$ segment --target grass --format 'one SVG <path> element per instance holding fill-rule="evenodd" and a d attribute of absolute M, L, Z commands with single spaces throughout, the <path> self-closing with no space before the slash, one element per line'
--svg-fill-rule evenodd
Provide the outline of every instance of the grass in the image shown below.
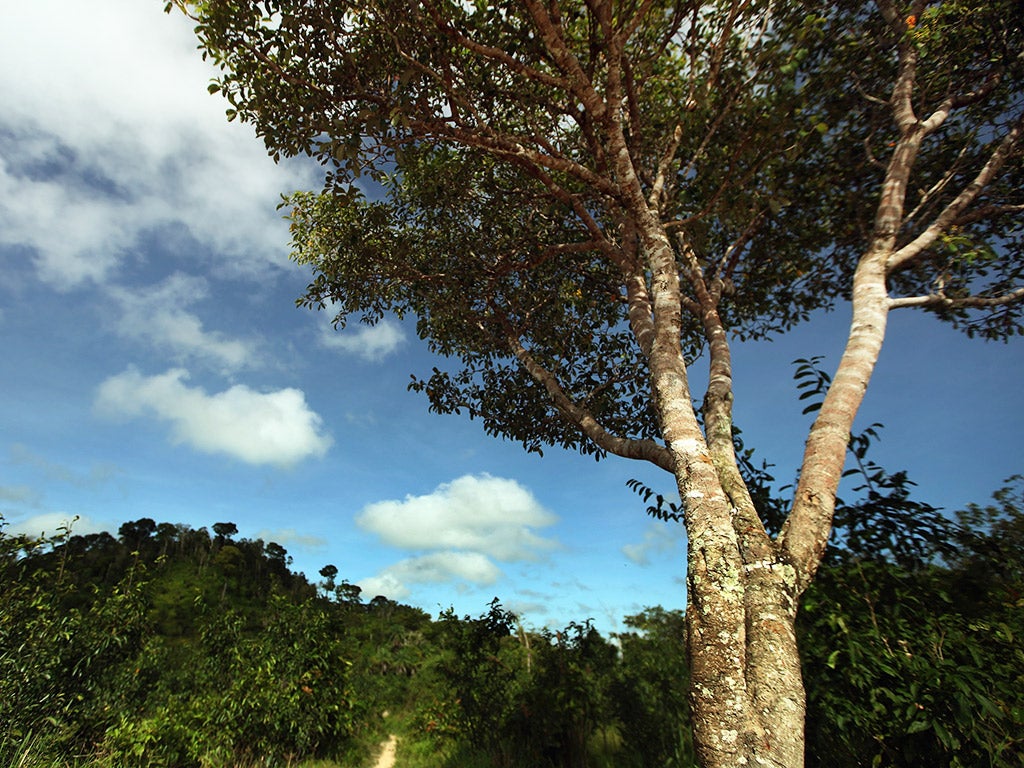
<path fill-rule="evenodd" d="M 47 739 L 31 732 L 20 738 L 7 734 L 0 738 L 0 764 L 8 768 L 85 768 L 88 764 L 82 761 L 58 756 L 55 746 Z"/>
<path fill-rule="evenodd" d="M 8 735 L 0 738 L 0 767 L 5 768 L 111 768 L 109 762 L 97 757 L 68 757 L 60 755 L 60 750 L 50 739 L 34 734 L 29 734 L 20 738 Z M 376 755 L 366 748 L 356 746 L 351 754 L 343 758 L 341 762 L 327 759 L 308 759 L 295 763 L 279 763 L 271 764 L 260 761 L 249 765 L 237 763 L 222 768 L 365 768 L 372 765 Z"/>

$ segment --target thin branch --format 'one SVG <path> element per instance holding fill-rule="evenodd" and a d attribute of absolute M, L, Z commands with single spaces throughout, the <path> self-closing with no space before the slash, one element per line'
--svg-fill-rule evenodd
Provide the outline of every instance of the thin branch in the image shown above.
<path fill-rule="evenodd" d="M 1024 212 L 1024 204 L 1013 204 L 997 205 L 994 204 L 981 207 L 958 217 L 952 223 L 953 226 L 962 226 L 989 218 L 994 218 L 1001 215 Z"/>
<path fill-rule="evenodd" d="M 941 294 L 934 294 L 925 296 L 907 297 L 890 299 L 889 305 L 891 309 L 908 307 L 929 308 L 963 309 L 972 308 L 990 308 L 1010 305 L 1024 301 L 1024 286 L 999 296 L 987 296 L 977 295 L 965 297 L 952 298 Z"/>
<path fill-rule="evenodd" d="M 632 17 L 621 28 L 620 33 L 625 41 L 631 38 L 643 21 L 653 4 L 654 0 L 643 0 Z"/>
<path fill-rule="evenodd" d="M 719 73 L 724 57 L 728 37 L 732 32 L 736 19 L 741 11 L 749 5 L 749 0 L 739 2 L 733 1 L 729 13 L 724 23 L 718 41 L 713 45 L 712 50 L 711 60 L 706 81 L 706 86 L 709 91 L 717 86 Z"/>
<path fill-rule="evenodd" d="M 577 195 L 572 194 L 566 190 L 541 168 L 530 162 L 526 162 L 517 157 L 513 157 L 512 161 L 517 163 L 541 183 L 562 203 L 572 208 L 591 236 L 591 242 L 597 244 L 599 250 L 609 257 L 616 266 L 623 270 L 629 268 L 621 249 L 616 247 L 609 239 L 604 230 L 593 217 L 589 211 Z"/>
<path fill-rule="evenodd" d="M 524 4 L 534 23 L 547 50 L 555 64 L 567 77 L 570 90 L 599 121 L 606 116 L 607 106 L 598 93 L 575 55 L 562 36 L 560 24 L 556 22 L 538 0 L 524 0 Z"/>
<path fill-rule="evenodd" d="M 389 33 L 395 45 L 396 52 L 410 65 L 437 82 L 440 86 L 448 102 L 449 108 L 454 119 L 459 120 L 459 106 L 471 115 L 477 124 L 483 124 L 485 121 L 473 101 L 466 99 L 459 94 L 453 84 L 450 72 L 444 73 L 438 71 L 428 65 L 424 64 L 403 50 L 396 35 Z"/>
<path fill-rule="evenodd" d="M 1013 152 L 1024 131 L 1024 113 L 1022 113 L 1012 128 L 1006 135 L 973 180 L 958 194 L 921 234 L 909 243 L 893 253 L 888 259 L 886 265 L 886 274 L 891 274 L 920 258 L 925 251 L 963 212 L 965 208 L 973 202 L 984 188 L 995 179 Z"/>
<path fill-rule="evenodd" d="M 889 103 L 886 99 L 875 96 L 865 91 L 857 74 L 855 72 L 850 74 L 853 80 L 855 89 L 868 102 L 888 107 Z"/>
<path fill-rule="evenodd" d="M 722 280 L 730 278 L 738 262 L 739 257 L 743 250 L 766 219 L 766 211 L 760 211 L 753 217 L 744 230 L 726 249 L 720 261 L 717 276 Z"/>
<path fill-rule="evenodd" d="M 520 272 L 529 272 L 541 266 L 555 256 L 566 254 L 576 254 L 598 252 L 605 252 L 606 241 L 601 241 L 587 240 L 587 241 L 550 245 L 541 249 L 534 255 L 526 259 L 518 261 L 513 261 L 509 259 L 507 254 L 500 254 L 488 272 L 494 276 L 501 277 Z"/>
<path fill-rule="evenodd" d="M 471 52 L 489 60 L 500 63 L 512 71 L 534 82 L 563 90 L 569 90 L 569 82 L 563 78 L 553 76 L 529 66 L 516 59 L 503 49 L 479 43 L 458 30 L 442 18 L 435 5 L 432 3 L 428 6 L 438 28 L 448 37 Z"/>
<path fill-rule="evenodd" d="M 658 167 L 657 174 L 648 199 L 648 203 L 652 208 L 661 209 L 662 203 L 661 196 L 665 189 L 666 179 L 682 138 L 682 126 L 677 124 L 672 137 L 663 155 Z"/>
<path fill-rule="evenodd" d="M 486 127 L 470 128 L 455 125 L 443 120 L 409 121 L 427 137 L 432 136 L 452 139 L 466 146 L 484 150 L 492 154 L 528 161 L 538 167 L 570 175 L 590 186 L 594 190 L 618 200 L 621 195 L 620 187 L 604 176 L 598 174 L 581 164 L 562 157 L 556 157 L 527 146 L 528 138 L 499 133 Z"/>
<path fill-rule="evenodd" d="M 956 175 L 962 160 L 971 144 L 965 144 L 961 151 L 945 175 L 928 190 L 922 194 L 921 198 L 916 207 L 908 214 L 904 217 L 904 224 L 910 223 L 932 198 L 935 195 L 943 190 Z"/>
<path fill-rule="evenodd" d="M 734 93 L 726 102 L 721 110 L 709 127 L 700 144 L 690 159 L 685 168 L 682 168 L 679 175 L 685 178 L 693 172 L 696 164 L 704 153 L 705 150 L 720 126 L 724 118 L 730 111 L 736 99 L 736 95 Z"/>

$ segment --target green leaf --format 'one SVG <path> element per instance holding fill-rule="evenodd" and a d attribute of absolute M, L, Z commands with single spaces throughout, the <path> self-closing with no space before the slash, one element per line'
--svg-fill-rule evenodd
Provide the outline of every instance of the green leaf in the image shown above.
<path fill-rule="evenodd" d="M 932 723 L 922 720 L 916 720 L 910 724 L 906 731 L 907 734 L 919 733 L 928 730 L 932 729 Z"/>

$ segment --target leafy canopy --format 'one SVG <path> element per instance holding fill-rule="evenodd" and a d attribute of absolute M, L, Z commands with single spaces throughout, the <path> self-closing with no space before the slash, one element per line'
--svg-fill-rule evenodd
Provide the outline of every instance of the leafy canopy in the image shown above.
<path fill-rule="evenodd" d="M 440 412 L 464 412 L 534 451 L 553 444 L 602 455 L 617 437 L 635 442 L 637 454 L 669 468 L 664 457 L 641 449 L 660 435 L 650 392 L 649 345 L 627 299 L 659 288 L 644 258 L 651 223 L 672 245 L 683 284 L 681 345 L 688 361 L 707 347 L 706 293 L 733 338 L 761 339 L 786 330 L 844 296 L 871 231 L 880 185 L 900 133 L 889 98 L 911 45 L 916 59 L 913 105 L 921 116 L 948 108 L 949 118 L 920 145 L 898 244 L 914 242 L 948 212 L 1021 117 L 1022 23 L 1012 1 L 955 1 L 904 9 L 892 4 L 785 2 L 462 2 L 174 0 L 196 19 L 201 46 L 224 71 L 211 90 L 225 93 L 231 117 L 252 123 L 275 159 L 306 153 L 328 168 L 326 190 L 290 196 L 294 257 L 316 275 L 300 304 L 331 310 L 340 326 L 353 316 L 374 323 L 389 312 L 415 316 L 419 335 L 458 364 L 412 383 Z M 945 234 L 889 277 L 893 294 L 987 338 L 1022 332 L 1019 305 L 1004 299 L 1021 288 L 1020 229 L 1011 218 L 1024 206 L 1020 149 L 1011 146 L 1002 172 L 971 205 L 940 221 Z"/>

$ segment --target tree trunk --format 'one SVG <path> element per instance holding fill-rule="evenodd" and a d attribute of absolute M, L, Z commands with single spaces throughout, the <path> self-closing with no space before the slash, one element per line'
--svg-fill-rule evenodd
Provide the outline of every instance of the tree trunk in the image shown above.
<path fill-rule="evenodd" d="M 772 766 L 776 768 L 800 768 L 804 761 L 804 725 L 805 699 L 794 626 L 797 608 L 796 572 L 773 556 L 757 562 L 744 563 L 730 526 L 714 525 L 712 520 L 733 514 L 728 504 L 714 504 L 697 496 L 692 477 L 685 485 L 684 495 L 699 502 L 687 504 L 687 527 L 689 532 L 687 629 L 691 669 L 691 702 L 695 742 L 703 768 L 733 768 L 737 766 Z"/>

